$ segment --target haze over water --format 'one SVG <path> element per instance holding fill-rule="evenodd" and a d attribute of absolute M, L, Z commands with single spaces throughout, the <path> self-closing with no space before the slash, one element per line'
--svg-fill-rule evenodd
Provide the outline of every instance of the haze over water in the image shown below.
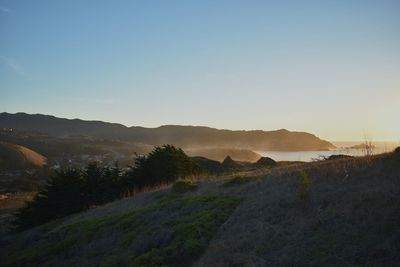
<path fill-rule="evenodd" d="M 322 158 L 340 154 L 352 156 L 364 156 L 366 152 L 362 149 L 358 149 L 350 148 L 352 146 L 364 143 L 364 141 L 349 141 L 345 142 L 332 142 L 337 148 L 333 150 L 327 151 L 294 151 L 290 152 L 284 151 L 255 151 L 259 154 L 266 157 L 269 157 L 277 161 L 304 161 L 309 162 L 315 160 L 322 159 Z M 377 154 L 389 152 L 393 151 L 395 148 L 400 146 L 400 142 L 386 142 L 381 141 L 377 142 L 373 142 L 374 147 L 372 150 L 372 154 Z"/>

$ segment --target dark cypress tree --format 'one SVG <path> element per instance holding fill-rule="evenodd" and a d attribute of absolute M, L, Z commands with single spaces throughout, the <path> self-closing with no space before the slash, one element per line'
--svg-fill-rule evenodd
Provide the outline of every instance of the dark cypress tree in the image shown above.
<path fill-rule="evenodd" d="M 82 194 L 82 190 L 84 186 L 84 182 L 80 171 L 75 169 L 67 169 L 55 173 L 48 181 L 44 189 L 38 192 L 36 196 L 22 208 L 17 213 L 17 228 L 21 230 L 44 223 L 53 219 L 65 216 L 72 213 L 82 210 L 84 205 L 84 199 Z"/>
<path fill-rule="evenodd" d="M 177 179 L 193 175 L 197 175 L 207 172 L 183 152 L 183 150 L 170 145 L 165 145 L 161 147 L 155 147 L 153 151 L 146 156 L 138 157 L 135 161 L 135 165 L 129 174 L 133 185 L 138 188 L 141 188 L 145 186 L 150 186 L 162 183 L 169 183 L 174 181 Z"/>
<path fill-rule="evenodd" d="M 141 189 L 146 186 L 153 186 L 162 183 L 169 183 L 179 178 L 193 175 L 197 175 L 205 172 L 200 166 L 185 154 L 182 150 L 170 145 L 166 145 L 161 147 L 156 147 L 147 157 L 138 157 L 135 162 L 135 166 L 124 175 L 117 165 L 111 168 L 102 166 L 97 162 L 90 162 L 83 171 L 71 168 L 57 172 L 49 179 L 45 188 L 36 195 L 33 200 L 29 203 L 17 213 L 17 226 L 21 230 L 37 225 L 89 208 L 94 205 L 100 205 L 122 197 L 128 192 Z"/>

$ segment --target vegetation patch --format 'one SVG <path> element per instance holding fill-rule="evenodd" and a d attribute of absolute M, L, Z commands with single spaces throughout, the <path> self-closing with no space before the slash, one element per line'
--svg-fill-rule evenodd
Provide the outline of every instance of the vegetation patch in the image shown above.
<path fill-rule="evenodd" d="M 309 196 L 309 189 L 311 181 L 307 173 L 303 170 L 302 169 L 299 173 L 300 178 L 300 182 L 298 186 L 298 195 L 301 200 L 304 200 L 308 198 Z"/>
<path fill-rule="evenodd" d="M 55 173 L 50 178 L 47 183 L 30 202 L 17 213 L 17 219 L 16 223 L 18 230 L 24 230 L 34 226 L 42 224 L 55 219 L 113 201 L 122 197 L 147 188 L 154 188 L 163 184 L 173 183 L 176 179 L 204 174 L 205 170 L 185 154 L 182 150 L 170 145 L 165 145 L 161 147 L 155 147 L 153 151 L 146 156 L 141 156 L 136 158 L 134 166 L 129 171 L 125 172 L 117 166 L 113 167 L 103 166 L 96 162 L 90 162 L 85 169 L 79 169 L 71 168 L 63 169 Z"/>
<path fill-rule="evenodd" d="M 342 154 L 338 154 L 336 155 L 332 155 L 324 159 L 326 160 L 330 160 L 343 159 L 354 158 L 353 156 Z"/>
<path fill-rule="evenodd" d="M 256 177 L 248 176 L 235 176 L 233 177 L 228 179 L 223 182 L 222 186 L 224 187 L 235 186 L 243 184 L 256 180 Z"/>
<path fill-rule="evenodd" d="M 222 166 L 228 171 L 240 170 L 242 166 L 237 162 L 233 160 L 230 156 L 227 156 L 222 163 Z"/>
<path fill-rule="evenodd" d="M 120 266 L 187 266 L 200 256 L 217 230 L 228 218 L 240 201 L 237 197 L 210 195 L 202 195 L 191 197 L 178 197 L 158 200 L 158 203 L 145 208 L 137 209 L 121 214 L 86 220 L 51 231 L 36 231 L 37 236 L 33 239 L 31 234 L 21 233 L 3 250 L 4 266 L 53 266 L 62 261 L 65 266 L 73 266 L 76 260 L 84 258 L 87 265 L 92 266 Z"/>
<path fill-rule="evenodd" d="M 268 157 L 261 157 L 254 165 L 259 168 L 269 168 L 273 167 L 277 165 L 277 162 L 274 160 Z"/>
<path fill-rule="evenodd" d="M 199 186 L 192 181 L 190 180 L 179 180 L 174 183 L 170 192 L 180 194 L 188 192 L 197 190 Z"/>

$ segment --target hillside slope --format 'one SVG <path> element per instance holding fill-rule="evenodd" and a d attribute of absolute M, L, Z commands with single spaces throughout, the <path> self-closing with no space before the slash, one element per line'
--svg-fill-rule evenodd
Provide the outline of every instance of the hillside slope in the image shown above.
<path fill-rule="evenodd" d="M 278 168 L 245 185 L 233 187 L 227 194 L 241 196 L 244 200 L 220 230 L 195 266 L 396 266 L 400 259 L 400 230 L 398 226 L 400 215 L 400 148 L 396 154 L 375 157 L 372 161 L 368 158 L 335 160 L 331 162 L 310 163 L 283 169 Z M 306 198 L 302 197 L 304 192 L 304 182 L 299 171 L 304 171 L 309 179 Z"/>
<path fill-rule="evenodd" d="M 52 266 L 61 262 L 76 266 L 186 266 L 394 266 L 400 261 L 400 230 L 398 226 L 400 215 L 400 148 L 394 153 L 380 155 L 370 158 L 339 159 L 320 162 L 296 164 L 250 173 L 245 177 L 222 177 L 216 180 L 200 182 L 198 190 L 179 195 L 171 193 L 168 188 L 153 192 L 144 193 L 41 226 L 14 236 L 3 237 L 0 244 L 5 248 L 0 253 L 5 266 Z"/>
<path fill-rule="evenodd" d="M 182 126 L 172 125 L 162 126 L 155 128 L 133 127 L 127 127 L 121 124 L 109 123 L 98 121 L 85 121 L 77 119 L 72 120 L 37 114 L 31 115 L 23 113 L 11 114 L 5 112 L 0 114 L 0 127 L 7 128 L 11 128 L 24 131 L 37 131 L 60 137 L 83 135 L 101 138 L 128 141 L 154 145 L 172 144 L 184 148 L 213 148 L 218 147 L 242 149 L 257 150 L 284 151 L 319 150 L 324 150 L 334 148 L 334 145 L 311 134 L 303 132 L 292 132 L 284 129 L 273 131 L 239 131 L 223 130 L 206 127 L 194 126 Z"/>
<path fill-rule="evenodd" d="M 35 167 L 41 167 L 46 164 L 47 160 L 44 156 L 26 147 L 6 142 L 0 142 L 0 170 L 14 170 L 30 168 Z"/>

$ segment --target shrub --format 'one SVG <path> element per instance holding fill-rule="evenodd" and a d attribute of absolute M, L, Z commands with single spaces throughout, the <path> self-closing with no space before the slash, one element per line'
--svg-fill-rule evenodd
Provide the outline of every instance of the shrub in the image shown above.
<path fill-rule="evenodd" d="M 174 193 L 179 193 L 177 194 L 185 193 L 190 191 L 194 191 L 198 189 L 198 185 L 194 183 L 190 180 L 178 180 L 173 184 L 172 189 L 171 191 Z"/>
<path fill-rule="evenodd" d="M 300 183 L 298 187 L 298 195 L 301 200 L 304 200 L 308 198 L 309 196 L 309 186 L 311 182 L 311 181 L 307 173 L 303 170 L 302 169 L 299 173 L 300 177 Z"/>
<path fill-rule="evenodd" d="M 239 185 L 255 180 L 255 177 L 245 176 L 235 176 L 231 178 L 224 181 L 225 182 L 221 185 L 226 187 Z"/>
<path fill-rule="evenodd" d="M 226 170 L 231 171 L 237 170 L 241 168 L 241 165 L 235 161 L 229 156 L 227 156 L 222 163 L 222 167 Z"/>
<path fill-rule="evenodd" d="M 335 155 L 330 155 L 330 156 L 325 158 L 325 160 L 332 160 L 341 159 L 350 158 L 354 158 L 353 156 L 342 154 L 337 154 Z"/>
<path fill-rule="evenodd" d="M 212 174 L 220 174 L 224 172 L 224 168 L 220 162 L 203 157 L 196 156 L 198 157 L 192 157 L 192 159 L 209 173 Z"/>
<path fill-rule="evenodd" d="M 272 159 L 268 157 L 262 157 L 255 163 L 254 164 L 255 166 L 259 168 L 265 168 L 272 167 L 277 165 L 276 161 L 275 161 Z"/>
<path fill-rule="evenodd" d="M 27 202 L 25 207 L 21 208 L 17 213 L 17 219 L 16 223 L 18 229 L 23 230 L 33 226 L 41 224 L 53 219 L 65 216 L 72 213 L 82 210 L 84 205 L 82 190 L 84 183 L 81 172 L 75 169 L 68 169 L 63 171 L 58 172 L 51 177 L 44 189 L 38 192 L 32 201 Z"/>

